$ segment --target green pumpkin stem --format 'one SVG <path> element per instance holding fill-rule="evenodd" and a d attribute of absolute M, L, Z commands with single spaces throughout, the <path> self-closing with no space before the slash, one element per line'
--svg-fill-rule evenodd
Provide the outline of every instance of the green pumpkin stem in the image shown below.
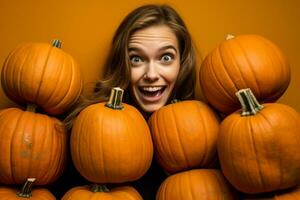
<path fill-rule="evenodd" d="M 104 105 L 106 106 L 113 109 L 117 109 L 119 110 L 123 109 L 122 101 L 124 90 L 118 87 L 114 87 L 111 91 L 110 97 L 108 102 Z"/>
<path fill-rule="evenodd" d="M 108 189 L 106 185 L 92 184 L 91 187 L 91 191 L 94 192 L 110 192 L 110 190 Z"/>
<path fill-rule="evenodd" d="M 26 111 L 32 112 L 36 112 L 37 105 L 29 103 L 28 102 L 26 109 Z"/>
<path fill-rule="evenodd" d="M 20 192 L 18 193 L 17 194 L 18 197 L 29 198 L 32 196 L 32 188 L 33 182 L 37 179 L 33 178 L 28 178 L 24 184 Z"/>
<path fill-rule="evenodd" d="M 244 116 L 254 115 L 264 107 L 260 104 L 259 103 L 252 92 L 250 88 L 246 88 L 248 89 L 242 89 L 237 92 L 236 95 L 238 98 L 242 107 L 242 110 L 241 115 Z"/>
<path fill-rule="evenodd" d="M 62 42 L 60 40 L 56 39 L 52 41 L 52 46 L 57 48 L 61 48 L 62 44 Z"/>

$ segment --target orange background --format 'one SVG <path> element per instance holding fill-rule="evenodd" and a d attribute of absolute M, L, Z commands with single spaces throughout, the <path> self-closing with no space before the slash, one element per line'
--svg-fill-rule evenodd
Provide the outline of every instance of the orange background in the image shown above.
<path fill-rule="evenodd" d="M 1 69 L 7 54 L 21 42 L 50 42 L 54 39 L 60 39 L 63 43 L 63 49 L 74 57 L 80 65 L 84 80 L 87 87 L 98 78 L 101 72 L 101 66 L 108 51 L 113 34 L 118 25 L 128 12 L 140 5 L 147 3 L 167 3 L 173 6 L 181 15 L 185 21 L 194 39 L 198 52 L 199 58 L 203 58 L 224 39 L 228 33 L 236 35 L 245 34 L 258 34 L 268 38 L 280 47 L 286 55 L 291 65 L 292 77 L 290 85 L 284 95 L 280 98 L 279 102 L 287 104 L 300 111 L 300 77 L 300 25 L 299 21 L 300 17 L 300 1 L 290 0 L 225 0 L 164 0 L 149 1 L 143 0 L 86 0 L 53 0 L 49 1 L 31 0 L 0 0 L 0 65 Z M 7 98 L 0 88 L 0 108 L 16 105 Z"/>

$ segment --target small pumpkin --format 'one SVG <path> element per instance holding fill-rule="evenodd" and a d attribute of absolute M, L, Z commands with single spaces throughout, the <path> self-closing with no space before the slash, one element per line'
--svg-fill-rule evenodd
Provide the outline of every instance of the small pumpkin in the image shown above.
<path fill-rule="evenodd" d="M 242 110 L 231 114 L 221 122 L 218 143 L 218 151 L 221 168 L 225 176 L 234 187 L 242 192 L 251 194 L 276 191 L 293 187 L 299 184 L 300 180 L 300 156 L 299 152 L 300 140 L 300 118 L 299 113 L 292 108 L 286 105 L 277 103 L 271 103 L 259 104 L 250 89 L 244 89 L 237 93 L 242 106 Z"/>
<path fill-rule="evenodd" d="M 66 165 L 67 153 L 67 138 L 66 131 L 62 123 L 58 119 L 34 112 L 34 107 L 29 105 L 26 111 L 24 111 L 18 108 L 9 108 L 1 110 L 0 115 L 0 150 L 1 154 L 0 165 L 0 182 L 6 184 L 21 184 L 25 182 L 28 177 L 36 177 L 35 185 L 45 185 L 54 182 L 62 173 Z"/>
<path fill-rule="evenodd" d="M 120 88 L 113 88 L 109 102 L 97 103 L 89 106 L 82 110 L 74 122 L 71 135 L 71 152 L 73 163 L 82 176 L 94 183 L 118 183 L 136 180 L 146 173 L 151 164 L 153 153 L 153 146 L 150 131 L 146 121 L 138 110 L 132 106 L 122 102 L 123 90 Z"/>
<path fill-rule="evenodd" d="M 217 117 L 210 107 L 201 101 L 191 100 L 186 100 L 170 104 L 154 112 L 149 119 L 149 126 L 151 130 L 152 137 L 155 150 L 155 157 L 164 170 L 169 173 L 173 173 L 193 168 L 210 167 L 217 158 L 217 140 L 219 128 L 219 121 Z"/>
<path fill-rule="evenodd" d="M 219 44 L 215 49 L 206 56 L 200 68 L 199 75 L 199 79 L 203 94 L 211 105 L 221 112 L 227 114 L 229 114 L 239 109 L 239 103 L 235 95 L 238 90 L 246 88 L 250 88 L 260 103 L 261 102 L 275 102 L 286 90 L 290 82 L 290 68 L 287 59 L 279 47 L 269 40 L 259 35 L 242 35 L 235 37 L 228 37 L 228 39 Z"/>
<path fill-rule="evenodd" d="M 46 189 L 42 188 L 40 188 L 32 189 L 33 182 L 35 181 L 35 178 L 28 178 L 20 191 L 18 189 L 5 187 L 0 187 L 0 199 L 11 200 L 27 200 L 25 199 L 32 200 L 56 200 L 56 199 L 51 192 Z"/>
<path fill-rule="evenodd" d="M 168 177 L 160 186 L 156 195 L 156 200 L 203 200 L 212 200 L 216 199 L 229 200 L 233 200 L 237 199 L 235 192 L 225 179 L 221 172 L 219 170 L 209 169 L 194 169 L 174 174 Z"/>
<path fill-rule="evenodd" d="M 142 198 L 138 192 L 132 187 L 128 186 L 117 187 L 110 190 L 104 185 L 99 185 L 95 184 L 91 186 L 93 187 L 85 186 L 80 186 L 73 188 L 66 193 L 62 198 L 62 200 L 142 200 Z"/>
<path fill-rule="evenodd" d="M 30 103 L 40 106 L 43 110 L 49 114 L 57 115 L 65 113 L 78 99 L 82 89 L 82 80 L 79 68 L 72 56 L 60 49 L 62 43 L 58 40 L 54 40 L 52 45 L 44 43 L 25 43 L 20 45 L 9 54 L 4 63 L 1 74 L 1 81 L 4 92 L 12 100 L 23 105 Z"/>

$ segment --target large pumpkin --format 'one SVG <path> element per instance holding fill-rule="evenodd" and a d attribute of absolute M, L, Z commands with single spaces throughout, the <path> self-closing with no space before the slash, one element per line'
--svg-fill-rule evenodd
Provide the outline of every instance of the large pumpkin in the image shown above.
<path fill-rule="evenodd" d="M 237 199 L 234 191 L 225 179 L 222 174 L 219 170 L 207 169 L 196 169 L 174 174 L 168 177 L 160 186 L 158 191 L 156 195 L 156 200 L 220 200 L 232 200 Z"/>
<path fill-rule="evenodd" d="M 23 104 L 28 103 L 33 103 L 43 108 L 48 114 L 62 114 L 68 110 L 77 100 L 82 90 L 82 81 L 79 68 L 75 61 L 71 56 L 60 49 L 61 43 L 57 40 L 55 40 L 52 45 L 44 43 L 26 43 L 19 46 L 10 53 L 4 63 L 1 74 L 1 81 L 3 89 L 7 96 L 16 102 Z"/>
<path fill-rule="evenodd" d="M 56 199 L 50 191 L 49 193 L 49 190 L 42 188 L 40 188 L 32 189 L 32 185 L 35 179 L 33 178 L 28 178 L 24 185 L 23 186 L 20 191 L 18 189 L 5 187 L 0 187 L 0 200 L 27 200 L 25 199 L 32 200 L 56 200 Z"/>
<path fill-rule="evenodd" d="M 71 154 L 75 166 L 82 176 L 88 180 L 95 183 L 118 183 L 136 180 L 146 173 L 151 164 L 153 152 L 153 148 L 150 131 L 146 121 L 136 108 L 128 104 L 122 103 L 121 99 L 123 91 L 119 88 L 114 88 L 109 103 L 104 102 L 91 105 L 84 109 L 75 120 L 72 130 L 71 137 Z"/>
<path fill-rule="evenodd" d="M 217 158 L 217 138 L 219 127 L 219 121 L 214 112 L 210 108 L 209 106 L 202 102 L 194 100 L 183 101 L 167 105 L 152 114 L 149 120 L 149 124 L 151 131 L 155 152 L 156 159 L 163 169 L 169 173 L 173 173 L 193 168 L 210 167 Z"/>
<path fill-rule="evenodd" d="M 40 185 L 48 184 L 54 182 L 62 173 L 66 163 L 67 149 L 67 137 L 65 129 L 62 123 L 58 120 L 42 114 L 35 113 L 31 111 L 26 111 L 16 108 L 9 108 L 7 109 L 1 110 L 0 115 L 0 164 L 0 182 L 7 184 L 20 184 L 25 182 L 28 177 L 35 177 L 36 179 L 35 184 Z"/>
<path fill-rule="evenodd" d="M 62 200 L 142 200 L 142 198 L 138 192 L 132 187 L 127 186 L 117 187 L 110 190 L 105 186 L 97 185 L 93 185 L 92 187 L 88 186 L 80 186 L 73 188 L 66 193 L 62 198 Z"/>
<path fill-rule="evenodd" d="M 251 90 L 246 89 L 238 91 L 238 96 L 243 107 L 242 112 L 238 111 L 225 118 L 221 124 L 218 142 L 218 151 L 221 168 L 225 176 L 235 188 L 246 193 L 256 193 L 269 192 L 289 188 L 300 184 L 300 156 L 299 152 L 300 142 L 300 117 L 298 112 L 286 105 L 275 103 L 268 103 L 260 105 L 255 98 Z"/>
<path fill-rule="evenodd" d="M 235 96 L 235 94 L 239 89 L 250 88 L 259 101 L 268 102 L 273 102 L 281 96 L 288 87 L 290 80 L 290 67 L 285 57 L 280 49 L 273 43 L 264 37 L 256 35 L 240 35 L 242 36 L 232 37 L 223 42 L 219 45 L 210 53 L 206 56 L 200 68 L 199 79 L 203 94 L 207 99 L 211 105 L 221 112 L 228 114 L 233 112 L 239 109 L 239 103 Z"/>

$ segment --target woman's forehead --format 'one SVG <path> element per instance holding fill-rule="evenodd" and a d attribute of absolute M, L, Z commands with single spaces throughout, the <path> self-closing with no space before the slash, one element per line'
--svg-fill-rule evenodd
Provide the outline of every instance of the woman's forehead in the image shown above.
<path fill-rule="evenodd" d="M 130 37 L 128 47 L 130 49 L 146 46 L 153 45 L 157 45 L 158 48 L 162 48 L 165 46 L 174 46 L 175 49 L 178 49 L 178 41 L 176 36 L 172 29 L 170 28 L 166 25 L 154 25 L 156 26 L 151 26 L 137 31 Z"/>

